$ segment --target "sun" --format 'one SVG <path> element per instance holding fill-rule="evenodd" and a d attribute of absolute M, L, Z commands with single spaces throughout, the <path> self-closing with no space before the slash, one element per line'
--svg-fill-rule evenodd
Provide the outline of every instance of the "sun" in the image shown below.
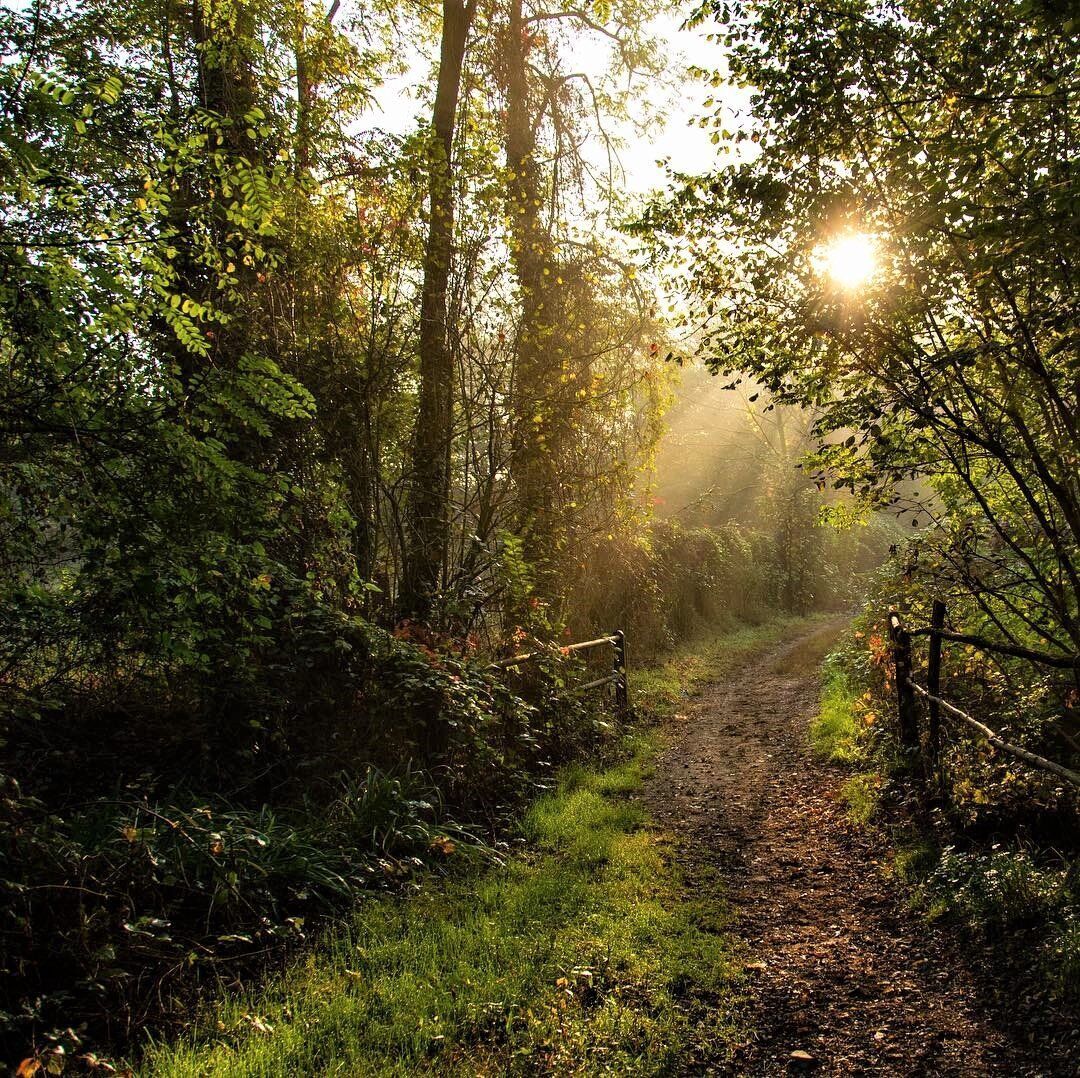
<path fill-rule="evenodd" d="M 835 237 L 817 251 L 819 268 L 836 284 L 845 290 L 855 290 L 871 282 L 878 271 L 877 249 L 874 237 L 862 232 L 845 232 Z"/>

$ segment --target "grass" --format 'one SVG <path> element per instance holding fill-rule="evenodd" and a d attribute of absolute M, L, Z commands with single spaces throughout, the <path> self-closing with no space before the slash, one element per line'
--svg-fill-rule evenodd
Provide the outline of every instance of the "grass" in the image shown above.
<path fill-rule="evenodd" d="M 868 825 L 876 814 L 884 781 L 877 772 L 864 772 L 852 776 L 842 785 L 840 793 L 845 804 L 848 818 L 853 822 L 860 825 Z"/>
<path fill-rule="evenodd" d="M 371 899 L 309 955 L 264 989 L 233 994 L 206 1009 L 181 1041 L 149 1046 L 139 1070 L 154 1075 L 274 1076 L 284 1074 L 470 1075 L 555 1073 L 641 1075 L 674 1073 L 722 1061 L 735 1037 L 732 1017 L 744 958 L 728 931 L 723 901 L 701 887 L 692 895 L 634 795 L 643 787 L 663 738 L 659 730 L 630 734 L 622 762 L 600 769 L 575 766 L 564 771 L 555 790 L 534 802 L 521 823 L 520 852 L 501 866 L 425 884 L 409 897 Z M 631 698 L 638 712 L 659 719 L 676 718 L 697 686 L 733 672 L 744 660 L 813 620 L 784 619 L 699 642 L 654 665 L 631 669 Z"/>
<path fill-rule="evenodd" d="M 847 766 L 866 765 L 872 758 L 867 739 L 867 717 L 873 723 L 875 717 L 866 710 L 866 698 L 859 695 L 851 679 L 836 657 L 830 656 L 824 666 L 819 713 L 811 724 L 809 734 L 812 751 L 818 759 Z M 848 818 L 854 823 L 866 826 L 876 816 L 885 782 L 884 776 L 878 770 L 862 770 L 851 775 L 841 787 L 840 795 L 845 804 Z"/>
<path fill-rule="evenodd" d="M 822 685 L 820 711 L 810 726 L 810 741 L 814 754 L 820 759 L 843 764 L 857 764 L 865 760 L 865 751 L 862 741 L 860 727 L 855 714 L 856 692 L 847 674 L 837 664 L 827 664 Z"/>
<path fill-rule="evenodd" d="M 145 1074 L 239 1076 L 295 1074 L 465 1074 L 558 1072 L 638 1074 L 666 1073 L 686 1058 L 720 1051 L 729 1034 L 728 1004 L 736 983 L 732 941 L 716 928 L 716 911 L 688 900 L 657 836 L 647 829 L 643 808 L 626 796 L 641 787 L 657 748 L 657 736 L 637 737 L 627 761 L 602 771 L 571 768 L 554 792 L 537 801 L 524 819 L 523 834 L 531 852 L 492 871 L 425 888 L 411 898 L 371 900 L 315 952 L 265 991 L 231 996 L 203 1016 L 182 1043 L 151 1047 L 140 1068 Z"/>

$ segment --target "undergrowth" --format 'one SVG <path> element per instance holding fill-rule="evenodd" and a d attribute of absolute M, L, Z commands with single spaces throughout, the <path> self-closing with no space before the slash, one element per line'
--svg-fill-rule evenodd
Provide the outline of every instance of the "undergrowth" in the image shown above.
<path fill-rule="evenodd" d="M 573 763 L 562 769 L 557 787 L 532 804 L 523 815 L 514 853 L 494 869 L 473 867 L 445 881 L 426 880 L 409 895 L 373 897 L 316 949 L 266 988 L 239 993 L 207 1008 L 181 1042 L 153 1044 L 143 1060 L 145 1072 L 160 1075 L 317 1073 L 446 1074 L 565 1072 L 668 1074 L 692 1062 L 720 1058 L 732 1040 L 731 1009 L 737 981 L 732 939 L 726 934 L 726 913 L 716 902 L 694 899 L 648 826 L 641 804 L 631 799 L 650 772 L 661 736 L 649 724 L 675 718 L 700 683 L 721 678 L 754 653 L 814 620 L 786 618 L 701 640 L 652 665 L 630 668 L 630 695 L 639 723 L 623 741 L 624 757 L 606 766 Z"/>
<path fill-rule="evenodd" d="M 467 829 L 447 819 L 438 792 L 427 775 L 405 769 L 394 775 L 370 766 L 358 775 L 338 777 L 329 803 L 281 808 L 237 805 L 222 799 L 94 802 L 63 820 L 10 785 L 0 788 L 0 812 L 5 840 L 0 845 L 0 892 L 6 899 L 0 927 L 9 972 L 32 961 L 48 968 L 57 987 L 29 999 L 14 1013 L 0 1012 L 0 1030 L 14 1043 L 37 1023 L 33 1056 L 44 1065 L 85 1052 L 88 1022 L 97 1014 L 121 1013 L 141 981 L 152 981 L 160 1009 L 179 1014 L 198 985 L 215 984 L 224 970 L 254 972 L 260 956 L 303 941 L 311 923 L 349 906 L 365 890 L 396 885 L 423 864 L 488 854 L 487 848 Z M 68 1024 L 46 1026 L 44 1016 L 66 1014 Z"/>
<path fill-rule="evenodd" d="M 1075 855 L 1013 835 L 999 836 L 964 830 L 965 816 L 944 806 L 899 815 L 883 809 L 887 793 L 891 801 L 905 787 L 893 785 L 902 775 L 893 734 L 879 716 L 888 706 L 881 689 L 860 663 L 857 649 L 845 648 L 831 655 L 825 662 L 820 712 L 810 729 L 811 746 L 817 758 L 849 767 L 853 772 L 840 789 L 848 817 L 860 826 L 876 823 L 892 833 L 897 846 L 892 862 L 893 876 L 908 888 L 912 905 L 930 920 L 949 920 L 973 936 L 997 944 L 1021 969 L 1034 969 L 1056 996 L 1080 1001 L 1080 864 Z"/>
<path fill-rule="evenodd" d="M 689 1058 L 714 1056 L 730 1034 L 730 1007 L 735 978 L 732 942 L 716 928 L 717 916 L 682 893 L 679 874 L 646 824 L 642 807 L 627 796 L 641 787 L 657 749 L 656 735 L 637 735 L 625 761 L 600 771 L 574 766 L 525 815 L 519 839 L 529 852 L 509 858 L 501 867 L 423 888 L 409 899 L 381 897 L 365 902 L 349 923 L 331 934 L 321 947 L 266 990 L 235 995 L 205 1012 L 182 1044 L 153 1046 L 143 1062 L 146 1073 L 160 1075 L 211 1073 L 222 1076 L 335 1073 L 420 1074 L 535 1073 L 537 1069 L 594 1073 L 668 1073 Z"/>
<path fill-rule="evenodd" d="M 856 824 L 868 825 L 877 814 L 889 769 L 881 753 L 875 751 L 875 726 L 878 719 L 871 706 L 871 695 L 856 690 L 856 682 L 845 667 L 843 651 L 830 655 L 824 663 L 819 713 L 811 724 L 809 735 L 812 750 L 818 759 L 859 769 L 844 782 L 840 792 L 849 819 Z"/>
<path fill-rule="evenodd" d="M 1021 843 L 962 849 L 949 845 L 942 849 L 924 841 L 900 850 L 895 861 L 896 874 L 912 886 L 912 904 L 931 920 L 950 919 L 979 936 L 1008 948 L 1034 949 L 1037 964 L 1046 984 L 1059 996 L 1080 1001 L 1080 861 Z"/>
<path fill-rule="evenodd" d="M 810 733 L 811 745 L 816 757 L 837 763 L 856 764 L 866 759 L 866 746 L 854 713 L 856 693 L 847 674 L 834 657 L 830 656 L 824 666 L 819 714 L 811 724 Z"/>

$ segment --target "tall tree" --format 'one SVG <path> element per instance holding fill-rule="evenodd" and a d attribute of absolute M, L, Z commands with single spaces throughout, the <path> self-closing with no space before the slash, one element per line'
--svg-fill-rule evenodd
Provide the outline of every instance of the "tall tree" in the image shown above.
<path fill-rule="evenodd" d="M 448 500 L 453 414 L 453 361 L 447 329 L 447 292 L 453 251 L 455 204 L 453 165 L 454 140 L 467 39 L 476 9 L 475 0 L 444 0 L 439 64 L 428 151 L 428 233 L 423 264 L 423 283 L 420 302 L 419 397 L 412 462 L 412 482 L 407 515 L 406 557 L 399 602 L 400 612 L 423 620 L 430 617 L 443 573 L 449 542 Z"/>
<path fill-rule="evenodd" d="M 536 25 L 524 17 L 523 0 L 509 0 L 500 65 L 505 99 L 505 156 L 507 172 L 507 212 L 510 228 L 511 252 L 521 309 L 516 342 L 516 363 L 514 382 L 515 435 L 512 470 L 517 482 L 518 517 L 530 537 L 526 549 L 534 562 L 541 557 L 538 545 L 551 537 L 546 517 L 550 506 L 550 448 L 544 444 L 554 424 L 549 396 L 550 384 L 557 365 L 552 355 L 556 300 L 556 283 L 552 238 L 544 220 L 545 198 L 537 152 L 537 134 L 542 118 L 528 84 Z"/>
<path fill-rule="evenodd" d="M 604 316 L 590 304 L 585 295 L 601 296 L 600 278 L 624 272 L 613 244 L 605 252 L 574 234 L 571 219 L 604 228 L 603 215 L 617 208 L 612 176 L 604 162 L 593 159 L 592 144 L 604 146 L 610 171 L 614 142 L 607 126 L 626 119 L 627 88 L 636 76 L 655 67 L 648 55 L 645 25 L 655 8 L 647 4 L 588 10 L 571 3 L 507 0 L 497 50 L 496 68 L 501 96 L 506 173 L 505 197 L 511 259 L 519 305 L 512 393 L 514 417 L 513 450 L 510 465 L 517 501 L 517 522 L 542 592 L 553 592 L 558 586 L 550 570 L 566 539 L 566 522 L 560 514 L 561 491 L 570 484 L 566 456 L 568 443 L 581 442 L 580 407 L 588 399 L 594 361 L 607 351 L 618 353 L 617 335 L 599 348 L 586 319 Z M 607 53 L 609 70 L 581 62 L 573 47 L 583 36 L 594 41 L 597 61 Z M 640 299 L 626 276 L 627 294 L 641 313 Z M 612 73 L 626 80 L 621 90 L 609 84 Z"/>

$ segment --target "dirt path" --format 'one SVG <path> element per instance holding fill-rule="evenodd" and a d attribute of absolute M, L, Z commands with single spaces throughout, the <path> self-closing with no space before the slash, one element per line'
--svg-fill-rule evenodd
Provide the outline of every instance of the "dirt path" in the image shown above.
<path fill-rule="evenodd" d="M 732 905 L 734 930 L 748 945 L 749 990 L 744 1019 L 752 1038 L 737 1048 L 734 1059 L 699 1073 L 773 1075 L 812 1070 L 818 1074 L 911 1076 L 1080 1075 L 1080 1059 L 1064 1060 L 1069 1049 L 1038 1050 L 1018 1032 L 1008 1032 L 1009 1018 L 987 1001 L 987 985 L 946 932 L 929 928 L 904 905 L 878 863 L 886 852 L 881 840 L 847 822 L 837 798 L 844 772 L 815 763 L 808 754 L 806 730 L 817 704 L 819 660 L 835 639 L 840 626 L 825 626 L 771 651 L 730 681 L 709 687 L 696 703 L 676 744 L 664 755 L 646 796 L 656 821 L 675 834 L 680 858 L 695 888 L 713 888 Z"/>

